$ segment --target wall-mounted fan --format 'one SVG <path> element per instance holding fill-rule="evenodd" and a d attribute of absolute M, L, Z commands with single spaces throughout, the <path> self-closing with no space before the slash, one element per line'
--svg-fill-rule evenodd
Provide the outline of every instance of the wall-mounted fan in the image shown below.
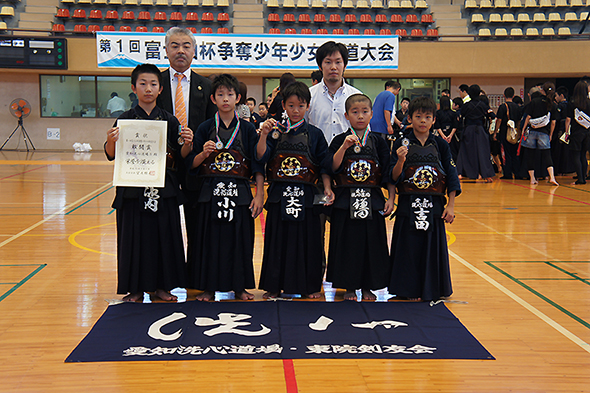
<path fill-rule="evenodd" d="M 31 107 L 30 103 L 26 100 L 22 98 L 17 98 L 12 101 L 9 106 L 9 110 L 12 115 L 18 119 L 18 124 L 14 131 L 13 131 L 0 148 L 1 151 L 15 133 L 20 130 L 24 140 L 27 152 L 29 150 L 29 142 L 33 150 L 35 150 L 33 143 L 24 127 L 23 123 L 23 119 L 28 116 L 31 112 Z"/>

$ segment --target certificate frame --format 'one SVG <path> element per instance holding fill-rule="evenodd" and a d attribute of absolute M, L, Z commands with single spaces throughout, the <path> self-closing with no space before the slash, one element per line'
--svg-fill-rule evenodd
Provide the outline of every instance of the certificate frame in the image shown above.
<path fill-rule="evenodd" d="M 143 120 L 121 119 L 116 122 L 119 129 L 119 138 L 116 143 L 114 172 L 113 177 L 113 186 L 139 187 L 155 187 L 160 188 L 165 187 L 167 135 L 167 121 L 155 120 Z"/>

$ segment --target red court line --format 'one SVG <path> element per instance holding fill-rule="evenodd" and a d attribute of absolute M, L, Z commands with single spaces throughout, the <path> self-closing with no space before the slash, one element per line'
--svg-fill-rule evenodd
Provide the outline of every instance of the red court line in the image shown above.
<path fill-rule="evenodd" d="M 0 181 L 3 180 L 16 176 L 20 175 L 36 170 L 43 168 L 48 166 L 49 165 L 44 165 L 26 171 L 15 174 L 1 178 L 0 177 Z"/>
<path fill-rule="evenodd" d="M 508 181 L 502 181 L 520 187 L 527 189 L 532 190 L 549 195 L 575 202 L 587 205 L 590 205 L 590 203 L 571 198 L 559 195 L 552 194 L 549 192 L 536 189 L 529 186 L 526 186 L 515 183 Z"/>
<path fill-rule="evenodd" d="M 284 375 L 285 373 L 286 391 L 288 393 L 297 393 L 298 389 L 294 370 L 293 359 L 284 359 L 283 361 Z"/>

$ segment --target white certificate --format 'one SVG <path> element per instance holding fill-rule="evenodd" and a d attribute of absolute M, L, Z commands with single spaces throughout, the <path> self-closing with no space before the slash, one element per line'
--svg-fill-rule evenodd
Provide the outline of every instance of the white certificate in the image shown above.
<path fill-rule="evenodd" d="M 116 144 L 113 186 L 149 187 L 164 187 L 165 183 L 166 165 L 167 127 L 167 121 L 143 120 L 132 120 L 122 119 L 117 122 L 119 129 L 119 138 Z"/>

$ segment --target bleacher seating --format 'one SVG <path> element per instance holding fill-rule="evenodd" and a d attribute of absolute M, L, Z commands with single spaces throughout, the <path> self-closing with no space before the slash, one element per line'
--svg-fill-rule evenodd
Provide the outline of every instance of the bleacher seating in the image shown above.
<path fill-rule="evenodd" d="M 360 35 L 360 33 L 359 29 L 353 28 L 355 29 L 349 29 L 348 31 L 348 35 Z"/>

